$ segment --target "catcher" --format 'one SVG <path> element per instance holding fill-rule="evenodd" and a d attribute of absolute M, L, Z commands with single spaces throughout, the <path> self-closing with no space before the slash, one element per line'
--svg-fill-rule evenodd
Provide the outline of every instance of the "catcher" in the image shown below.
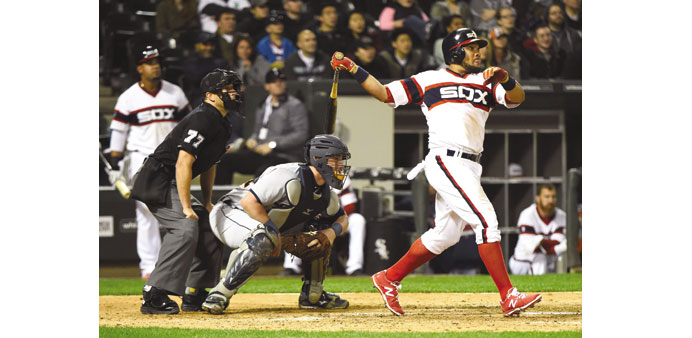
<path fill-rule="evenodd" d="M 202 309 L 213 314 L 221 314 L 227 308 L 230 299 L 270 256 L 278 256 L 282 249 L 302 258 L 306 263 L 299 303 L 299 308 L 344 309 L 349 306 L 348 301 L 323 290 L 323 283 L 326 273 L 325 269 L 335 237 L 344 233 L 348 226 L 348 218 L 339 202 L 338 195 L 329 188 L 341 188 L 350 168 L 345 162 L 351 157 L 347 147 L 338 137 L 330 135 L 317 135 L 305 144 L 305 163 L 287 163 L 267 168 L 261 175 L 224 195 L 210 212 L 211 228 L 217 238 L 232 249 L 224 277 L 208 294 L 203 290 L 194 290 Z M 316 219 L 322 224 L 329 224 L 326 229 L 305 233 L 303 227 Z"/>

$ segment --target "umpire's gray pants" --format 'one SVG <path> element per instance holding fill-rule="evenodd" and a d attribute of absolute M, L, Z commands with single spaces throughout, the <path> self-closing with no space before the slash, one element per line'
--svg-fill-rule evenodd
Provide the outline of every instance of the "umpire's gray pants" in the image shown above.
<path fill-rule="evenodd" d="M 175 180 L 173 180 L 170 189 L 170 195 L 165 206 L 148 206 L 152 213 L 160 223 L 161 228 L 165 229 L 158 260 L 146 284 L 162 289 L 174 294 L 183 295 L 186 287 L 202 288 L 213 287 L 218 283 L 222 259 L 223 246 L 216 238 L 212 232 L 209 223 L 209 214 L 204 207 L 195 197 L 191 196 L 192 208 L 199 217 L 199 221 L 185 217 L 179 197 Z"/>

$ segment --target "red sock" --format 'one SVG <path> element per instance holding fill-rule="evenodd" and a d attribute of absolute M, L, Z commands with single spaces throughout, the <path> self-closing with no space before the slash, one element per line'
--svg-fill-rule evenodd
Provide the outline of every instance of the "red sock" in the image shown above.
<path fill-rule="evenodd" d="M 492 242 L 494 243 L 479 244 L 478 247 L 479 254 L 498 289 L 501 295 L 502 300 L 504 300 L 508 290 L 513 287 L 509 278 L 506 268 L 501 247 L 499 242 Z"/>
<path fill-rule="evenodd" d="M 421 239 L 419 237 L 411 246 L 408 252 L 396 263 L 386 271 L 386 277 L 389 281 L 396 282 L 400 281 L 410 273 L 436 256 L 436 255 L 428 250 L 422 243 Z"/>

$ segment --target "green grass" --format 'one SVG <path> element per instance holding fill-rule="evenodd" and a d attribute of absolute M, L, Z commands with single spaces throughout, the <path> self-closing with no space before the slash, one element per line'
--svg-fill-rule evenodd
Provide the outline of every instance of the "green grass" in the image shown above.
<path fill-rule="evenodd" d="M 489 275 L 468 276 L 446 275 L 413 275 L 408 277 L 402 282 L 403 292 L 468 292 L 472 293 L 487 292 L 497 292 L 496 287 Z M 553 274 L 537 276 L 510 276 L 513 285 L 523 292 L 545 292 L 582 291 L 582 274 Z M 298 293 L 302 284 L 300 277 L 268 277 L 262 276 L 252 278 L 240 289 L 238 293 Z M 325 281 L 325 289 L 331 292 L 376 292 L 369 277 L 336 277 L 328 276 Z M 99 279 L 99 295 L 141 295 L 141 291 L 144 281 L 137 279 Z"/>
<path fill-rule="evenodd" d="M 582 337 L 582 331 L 536 332 L 470 332 L 466 333 L 454 332 L 443 333 L 437 332 L 426 333 L 422 332 L 409 333 L 401 332 L 361 332 L 353 331 L 323 332 L 289 331 L 285 330 L 277 331 L 243 330 L 222 330 L 200 329 L 162 328 L 155 327 L 151 328 L 117 328 L 100 326 L 99 331 L 99 337 L 223 337 L 248 337 L 252 338 L 277 337 L 303 337 L 326 338 L 379 337 L 385 338 L 404 337 L 442 338 L 453 337 L 477 337 L 481 338 L 500 337 L 520 337 L 524 338 L 545 337 Z"/>

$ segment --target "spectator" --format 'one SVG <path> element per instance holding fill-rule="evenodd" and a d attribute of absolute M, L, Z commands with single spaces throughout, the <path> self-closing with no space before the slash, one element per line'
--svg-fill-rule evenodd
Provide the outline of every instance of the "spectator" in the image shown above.
<path fill-rule="evenodd" d="M 498 10 L 502 7 L 510 7 L 511 5 L 508 0 L 471 0 L 470 5 L 470 11 L 473 18 L 473 27 L 477 34 L 486 36 L 493 27 L 497 25 L 496 15 Z"/>
<path fill-rule="evenodd" d="M 239 34 L 233 47 L 236 56 L 235 61 L 231 64 L 231 68 L 237 72 L 245 85 L 256 85 L 263 84 L 265 75 L 271 67 L 264 57 L 257 53 L 254 42 L 250 36 L 245 34 Z"/>
<path fill-rule="evenodd" d="M 284 24 L 284 36 L 293 42 L 297 44 L 298 34 L 300 32 L 309 24 L 310 20 L 309 16 L 304 13 L 302 9 L 302 0 L 283 0 L 283 7 L 286 13 Z"/>
<path fill-rule="evenodd" d="M 219 10 L 216 17 L 217 28 L 216 35 L 217 35 L 215 51 L 215 56 L 225 59 L 229 63 L 233 63 L 235 58 L 235 53 L 232 46 L 237 34 L 235 33 L 236 25 L 236 11 L 226 7 Z"/>
<path fill-rule="evenodd" d="M 565 14 L 566 18 L 565 19 L 568 26 L 578 31 L 581 37 L 582 21 L 581 4 L 581 0 L 562 0 L 564 7 Z"/>
<path fill-rule="evenodd" d="M 177 39 L 182 32 L 199 29 L 200 25 L 195 6 L 195 0 L 163 0 L 158 5 L 156 9 L 156 31 L 166 39 L 170 37 Z"/>
<path fill-rule="evenodd" d="M 512 273 L 519 275 L 541 275 L 547 273 L 555 273 L 557 257 L 566 251 L 566 239 L 565 235 L 566 215 L 564 211 L 556 207 L 557 203 L 556 190 L 555 186 L 551 184 L 544 184 L 539 187 L 536 197 L 536 202 L 521 212 L 518 220 L 519 236 L 514 254 L 509 261 L 509 266 Z"/>
<path fill-rule="evenodd" d="M 377 78 L 389 78 L 389 74 L 386 61 L 378 54 L 373 41 L 369 36 L 362 36 L 356 43 L 356 47 L 355 56 L 353 60 L 361 67 Z"/>
<path fill-rule="evenodd" d="M 303 160 L 303 146 L 309 138 L 308 123 L 308 113 L 303 103 L 293 96 L 286 94 L 286 77 L 281 69 L 271 69 L 265 76 L 265 88 L 269 94 L 264 102 L 256 111 L 253 132 L 245 143 L 245 148 L 233 153 L 228 153 L 222 157 L 216 172 L 216 184 L 232 184 L 233 174 L 237 172 L 259 176 L 267 167 L 288 162 L 298 162 Z"/>
<path fill-rule="evenodd" d="M 195 55 L 185 60 L 183 64 L 184 75 L 183 88 L 193 107 L 198 106 L 202 102 L 204 93 L 201 91 L 200 85 L 202 78 L 216 68 L 226 68 L 228 64 L 226 60 L 214 56 L 215 44 L 215 36 L 209 32 L 200 31 L 195 44 Z"/>
<path fill-rule="evenodd" d="M 363 13 L 358 11 L 352 11 L 347 17 L 347 26 L 348 28 L 344 37 L 346 42 L 344 52 L 348 55 L 355 55 L 356 43 L 361 37 L 366 36 L 370 37 L 374 41 L 376 49 L 380 50 L 381 46 L 379 37 L 375 28 L 369 26 Z"/>
<path fill-rule="evenodd" d="M 439 21 L 443 21 L 445 17 L 452 15 L 457 15 L 461 17 L 463 22 L 467 23 L 471 23 L 472 19 L 471 15 L 468 1 L 464 0 L 445 0 L 441 1 L 437 1 L 431 5 L 430 13 L 430 17 Z M 447 26 L 443 24 L 443 29 Z"/>
<path fill-rule="evenodd" d="M 240 22 L 240 11 L 250 6 L 250 2 L 247 0 L 198 0 L 197 10 L 199 14 L 200 22 L 202 30 L 211 33 L 215 33 L 217 30 L 217 16 L 219 12 L 225 8 L 230 8 L 235 10 L 236 14 L 236 20 Z"/>
<path fill-rule="evenodd" d="M 569 79 L 581 78 L 581 36 L 576 30 L 566 25 L 564 18 L 564 14 L 561 6 L 557 4 L 549 5 L 546 15 L 546 19 L 552 35 L 554 43 L 558 49 L 564 51 L 565 57 L 565 63 L 563 71 L 563 78 L 571 78 Z"/>
<path fill-rule="evenodd" d="M 504 69 L 513 75 L 517 80 L 521 79 L 523 62 L 520 56 L 513 52 L 509 44 L 509 37 L 502 27 L 495 27 L 491 32 L 491 38 L 488 46 L 491 50 L 491 57 L 488 66 L 496 66 Z"/>
<path fill-rule="evenodd" d="M 266 21 L 269 15 L 269 8 L 267 4 L 268 0 L 250 0 L 251 5 L 250 10 L 251 15 L 243 20 L 238 26 L 238 31 L 248 34 L 252 37 L 254 41 L 258 41 L 264 37 L 267 34 L 265 30 L 266 25 Z"/>
<path fill-rule="evenodd" d="M 517 53 L 521 53 L 523 44 L 528 37 L 527 33 L 516 26 L 516 10 L 512 7 L 502 7 L 497 11 L 496 18 L 498 26 L 502 28 L 505 34 L 507 34 L 511 50 Z"/>
<path fill-rule="evenodd" d="M 379 17 L 380 27 L 381 31 L 392 31 L 399 28 L 405 27 L 411 30 L 415 35 L 419 42 L 423 43 L 427 41 L 426 36 L 426 26 L 429 21 L 428 17 L 418 5 L 415 0 L 398 0 L 390 7 L 385 7 L 382 11 Z"/>
<path fill-rule="evenodd" d="M 426 52 L 418 48 L 414 49 L 412 44 L 411 35 L 406 28 L 399 28 L 392 31 L 391 40 L 392 50 L 383 50 L 380 54 L 386 62 L 389 74 L 388 78 L 405 78 L 428 69 L 433 68 L 431 64 L 430 57 Z"/>
<path fill-rule="evenodd" d="M 319 50 L 330 56 L 337 50 L 345 50 L 344 38 L 342 33 L 337 30 L 338 16 L 336 3 L 331 2 L 326 2 L 321 5 L 318 17 L 317 18 L 320 23 L 315 32 L 317 36 L 317 43 Z"/>
<path fill-rule="evenodd" d="M 533 38 L 524 42 L 526 56 L 529 69 L 529 73 L 524 77 L 536 79 L 555 78 L 562 76 L 563 66 L 565 58 L 564 51 L 555 49 L 552 35 L 546 23 L 541 23 L 535 26 L 533 33 Z"/>
<path fill-rule="evenodd" d="M 274 12 L 269 16 L 265 30 L 269 34 L 257 43 L 257 51 L 270 63 L 272 68 L 283 68 L 285 59 L 296 51 L 295 45 L 288 39 L 282 36 L 284 27 L 283 22 L 283 16 L 275 12 Z"/>
<path fill-rule="evenodd" d="M 304 81 L 310 79 L 328 79 L 332 76 L 333 72 L 329 63 L 330 57 L 317 49 L 317 44 L 316 35 L 311 30 L 305 29 L 298 34 L 298 46 L 299 50 L 295 53 L 291 54 L 286 60 L 284 68 L 287 80 L 293 80 Z"/>
<path fill-rule="evenodd" d="M 442 41 L 444 40 L 444 36 L 460 28 L 464 27 L 464 22 L 461 16 L 456 14 L 446 16 L 442 19 L 442 23 L 447 33 L 442 37 L 436 40 L 433 46 L 433 54 L 436 65 L 440 67 L 445 67 L 446 65 L 442 51 Z"/>
<path fill-rule="evenodd" d="M 491 59 L 493 54 L 492 47 L 490 44 L 488 39 L 484 37 L 479 37 L 478 39 L 486 42 L 485 47 L 479 49 L 479 53 L 481 62 L 481 67 L 486 68 L 490 66 Z"/>

